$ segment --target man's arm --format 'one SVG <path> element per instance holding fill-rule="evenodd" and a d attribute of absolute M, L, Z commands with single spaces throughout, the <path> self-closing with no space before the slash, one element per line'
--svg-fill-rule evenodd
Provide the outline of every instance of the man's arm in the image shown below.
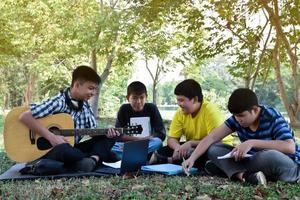
<path fill-rule="evenodd" d="M 198 147 L 196 146 L 199 144 L 200 140 L 191 140 L 186 142 L 187 143 L 189 143 L 192 148 Z"/>
<path fill-rule="evenodd" d="M 45 138 L 50 142 L 52 146 L 55 146 L 62 143 L 66 143 L 67 142 L 65 138 L 63 136 L 59 136 L 54 134 L 40 124 L 33 116 L 31 112 L 32 111 L 26 111 L 20 115 L 19 120 L 23 123 L 31 130 L 35 132 L 40 134 L 41 136 Z"/>
<path fill-rule="evenodd" d="M 238 145 L 234 148 L 232 152 L 235 152 L 234 157 L 235 155 L 235 160 L 241 160 L 248 151 L 250 151 L 251 148 L 264 149 L 271 149 L 279 151 L 286 154 L 294 154 L 295 152 L 295 143 L 292 139 L 282 140 L 268 140 L 250 139 L 252 140 L 248 140 Z"/>
<path fill-rule="evenodd" d="M 175 150 L 179 148 L 180 148 L 179 138 L 168 137 L 167 140 L 167 144 L 171 149 Z"/>
<path fill-rule="evenodd" d="M 128 135 L 122 135 L 121 137 L 121 141 L 125 142 L 128 141 L 135 141 L 143 139 L 146 139 L 143 137 L 139 137 Z"/>
<path fill-rule="evenodd" d="M 162 141 L 164 141 L 166 137 L 166 132 L 161 115 L 156 105 L 152 104 L 153 106 L 153 112 L 154 110 L 151 121 L 152 122 L 151 125 L 154 132 L 154 136 L 155 136 L 159 137 Z"/>
<path fill-rule="evenodd" d="M 206 151 L 212 144 L 217 142 L 221 140 L 225 137 L 233 132 L 232 130 L 223 123 L 222 125 L 215 129 L 209 134 L 200 141 L 199 142 L 196 148 L 189 158 L 182 164 L 183 168 L 185 172 L 188 172 L 190 168 L 194 165 L 194 163 L 200 156 L 206 152 Z"/>
<path fill-rule="evenodd" d="M 174 150 L 173 156 L 173 160 L 177 160 L 188 157 L 190 154 L 200 141 L 187 141 L 182 144 L 180 144 L 179 139 L 177 139 L 179 146 L 175 145 L 177 144 L 176 140 L 174 141 L 173 146 L 177 147 Z M 174 139 L 176 139 L 175 137 Z"/>
<path fill-rule="evenodd" d="M 295 143 L 292 139 L 289 139 L 285 140 L 273 140 L 269 141 L 257 140 L 248 140 L 248 141 L 253 144 L 251 145 L 255 148 L 264 149 L 272 149 L 277 150 L 283 153 L 288 154 L 294 154 L 295 152 Z"/>

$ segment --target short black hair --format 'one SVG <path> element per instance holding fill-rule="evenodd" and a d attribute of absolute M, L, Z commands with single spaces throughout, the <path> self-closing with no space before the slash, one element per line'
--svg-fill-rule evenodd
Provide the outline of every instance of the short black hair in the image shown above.
<path fill-rule="evenodd" d="M 178 84 L 175 89 L 174 92 L 175 95 L 181 95 L 186 97 L 190 99 L 190 100 L 195 97 L 198 97 L 198 102 L 202 102 L 203 100 L 203 96 L 201 87 L 199 83 L 193 79 L 186 79 Z"/>
<path fill-rule="evenodd" d="M 253 107 L 254 106 L 258 106 L 258 99 L 255 93 L 251 90 L 247 88 L 240 88 L 235 90 L 234 90 L 230 97 L 229 98 L 228 105 L 227 105 L 229 112 L 233 114 L 237 114 L 241 113 L 245 111 L 250 111 Z"/>
<path fill-rule="evenodd" d="M 133 81 L 135 82 L 130 83 L 127 88 L 127 96 L 130 96 L 132 94 L 140 95 L 142 94 L 146 94 L 147 96 L 147 91 L 146 87 L 142 82 L 138 81 Z"/>
<path fill-rule="evenodd" d="M 90 67 L 84 65 L 80 65 L 82 66 L 79 66 L 73 71 L 72 75 L 72 79 L 71 86 L 73 86 L 75 81 L 89 81 L 97 84 L 98 85 L 100 84 L 101 80 L 100 76 L 97 74 L 95 70 Z"/>

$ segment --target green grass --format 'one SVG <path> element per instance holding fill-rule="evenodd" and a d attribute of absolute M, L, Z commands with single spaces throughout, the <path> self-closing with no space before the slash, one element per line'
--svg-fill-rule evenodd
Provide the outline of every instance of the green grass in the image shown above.
<path fill-rule="evenodd" d="M 4 149 L 3 142 L 4 144 L 3 140 L 3 136 L 2 132 L 3 134 L 4 124 L 4 119 L 3 115 L 0 115 L 0 150 L 3 149 Z"/>
<path fill-rule="evenodd" d="M 267 187 L 259 186 L 255 187 L 244 185 L 234 182 L 230 182 L 226 179 L 197 175 L 188 177 L 184 176 L 143 175 L 140 175 L 127 178 L 119 176 L 77 178 L 50 180 L 39 179 L 32 181 L 8 181 L 0 183 L 0 199 L 244 199 L 295 199 L 300 196 L 300 189 L 298 184 L 289 184 L 280 182 L 274 183 L 270 183 Z M 10 163 L 2 152 L 1 157 L 7 167 Z"/>
<path fill-rule="evenodd" d="M 267 187 L 259 186 L 255 187 L 241 184 L 236 182 L 231 182 L 226 179 L 221 178 L 197 175 L 191 176 L 174 176 L 152 175 L 139 175 L 130 177 L 114 176 L 101 177 L 77 178 L 49 180 L 39 179 L 32 181 L 10 181 L 0 182 L 0 199 L 91 199 L 236 199 L 299 199 L 300 195 L 300 188 L 298 183 L 291 184 L 279 182 L 273 183 L 269 182 Z M 0 173 L 4 172 L 15 163 L 8 159 L 0 143 Z M 0 117 L 0 127 L 3 131 L 3 119 Z M 105 127 L 106 123 L 100 126 Z"/>
<path fill-rule="evenodd" d="M 197 175 L 188 177 L 184 176 L 143 175 L 140 175 L 128 178 L 118 176 L 98 177 L 61 179 L 55 180 L 50 180 L 38 179 L 34 181 L 7 181 L 0 184 L 0 199 L 244 199 L 297 199 L 300 195 L 300 189 L 298 184 L 289 184 L 280 182 L 274 183 L 270 183 L 267 187 L 259 186 L 255 187 L 244 185 L 234 182 L 230 182 L 226 179 Z"/>

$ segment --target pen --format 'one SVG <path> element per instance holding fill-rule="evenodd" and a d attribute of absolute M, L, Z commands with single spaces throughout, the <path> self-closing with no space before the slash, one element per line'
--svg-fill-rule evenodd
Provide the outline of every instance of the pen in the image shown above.
<path fill-rule="evenodd" d="M 187 171 L 185 169 L 184 171 L 187 176 L 191 175 L 190 174 L 188 168 Z M 183 161 L 185 164 L 185 160 L 186 161 L 184 157 L 183 156 Z M 185 167 L 187 167 L 186 165 Z"/>

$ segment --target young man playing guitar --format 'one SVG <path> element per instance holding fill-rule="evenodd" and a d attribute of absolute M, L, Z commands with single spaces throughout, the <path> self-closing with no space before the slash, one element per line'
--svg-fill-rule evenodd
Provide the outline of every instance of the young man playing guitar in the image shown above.
<path fill-rule="evenodd" d="M 31 130 L 39 134 L 50 142 L 53 148 L 41 158 L 45 158 L 63 162 L 65 167 L 78 171 L 88 172 L 93 171 L 97 164 L 102 161 L 106 161 L 112 159 L 113 155 L 111 149 L 115 142 L 115 138 L 119 136 L 119 132 L 113 130 L 109 130 L 106 135 L 96 136 L 86 141 L 80 142 L 81 137 L 77 135 L 75 137 L 75 143 L 74 148 L 69 144 L 64 136 L 57 135 L 51 132 L 36 119 L 59 113 L 66 113 L 71 115 L 74 122 L 75 129 L 79 129 L 96 128 L 96 121 L 92 110 L 88 102 L 89 99 L 94 95 L 101 80 L 97 73 L 92 68 L 85 66 L 79 66 L 72 72 L 72 78 L 71 87 L 66 89 L 55 96 L 39 104 L 32 104 L 29 110 L 21 114 L 19 119 L 23 123 Z"/>

